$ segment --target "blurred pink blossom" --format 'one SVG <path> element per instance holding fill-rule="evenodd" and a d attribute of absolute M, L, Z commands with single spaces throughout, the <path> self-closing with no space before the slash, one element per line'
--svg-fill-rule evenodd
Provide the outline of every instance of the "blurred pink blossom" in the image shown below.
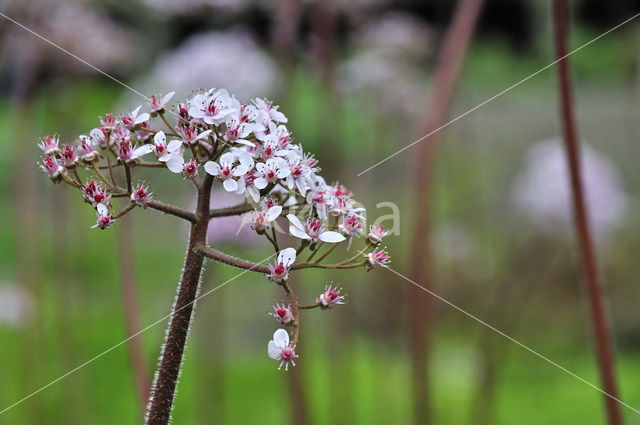
<path fill-rule="evenodd" d="M 226 243 L 231 243 L 246 246 L 263 244 L 263 237 L 257 234 L 251 227 L 246 219 L 242 216 L 232 216 L 228 217 L 221 217 L 213 219 L 209 228 L 208 240 L 210 244 L 215 245 Z M 222 190 L 214 190 L 211 197 L 212 207 L 221 208 L 233 206 L 242 203 L 246 198 L 242 195 L 238 195 Z"/>
<path fill-rule="evenodd" d="M 556 138 L 539 142 L 532 146 L 527 153 L 524 168 L 515 179 L 512 188 L 512 198 L 518 210 L 540 231 L 551 236 L 558 235 L 567 236 L 573 229 L 573 216 L 569 178 L 565 151 L 561 140 Z M 609 234 L 622 225 L 627 211 L 628 199 L 623 187 L 619 173 L 611 159 L 583 142 L 581 156 L 583 176 L 587 202 L 590 218 L 596 237 L 601 238 Z"/>
<path fill-rule="evenodd" d="M 191 37 L 174 50 L 160 56 L 142 87 L 157 90 L 175 90 L 178 96 L 185 96 L 195 87 L 225 87 L 240 98 L 246 98 L 273 93 L 279 84 L 278 72 L 272 59 L 262 51 L 247 31 L 236 29 L 225 32 L 210 32 L 198 34 Z"/>

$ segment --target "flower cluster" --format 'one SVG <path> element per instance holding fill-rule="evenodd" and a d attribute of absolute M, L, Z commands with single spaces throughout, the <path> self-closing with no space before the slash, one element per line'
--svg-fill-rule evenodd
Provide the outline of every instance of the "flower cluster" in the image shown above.
<path fill-rule="evenodd" d="M 72 143 L 61 145 L 57 136 L 46 137 L 38 143 L 44 154 L 41 169 L 56 183 L 63 181 L 79 189 L 85 201 L 95 209 L 97 217 L 94 227 L 105 229 L 137 206 L 158 210 L 198 224 L 199 231 L 207 232 L 210 218 L 246 214 L 252 230 L 268 239 L 275 249 L 277 259 L 269 266 L 252 265 L 209 247 L 197 247 L 202 255 L 225 263 L 265 274 L 268 280 L 282 286 L 289 300 L 288 304 L 276 304 L 271 315 L 294 332 L 292 342 L 286 329 L 279 329 L 269 343 L 268 355 L 287 367 L 294 364 L 300 311 L 311 308 L 328 309 L 346 301 L 338 286 L 328 285 L 312 304 L 302 306 L 287 283 L 292 271 L 307 268 L 323 268 L 336 269 L 385 267 L 389 260 L 387 252 L 378 246 L 387 233 L 382 227 L 372 227 L 366 236 L 365 211 L 352 197 L 352 192 L 339 183 L 329 184 L 321 175 L 318 160 L 298 143 L 286 125 L 288 119 L 272 102 L 258 98 L 248 103 L 241 102 L 222 88 L 192 92 L 190 97 L 174 106 L 168 105 L 174 93 L 151 96 L 147 113 L 140 106 L 125 114 L 108 113 L 100 118 L 100 125 L 90 131 L 89 136 L 81 135 Z M 208 217 L 202 217 L 202 209 L 191 212 L 156 201 L 148 185 L 133 181 L 132 172 L 138 166 L 181 175 L 183 180 L 192 180 L 208 211 L 212 188 L 244 196 L 244 203 L 232 208 L 211 209 Z M 341 242 L 349 250 L 353 241 L 363 236 L 363 248 L 346 260 L 333 264 L 323 262 Z M 283 246 L 277 235 L 279 217 L 288 225 L 289 240 L 298 246 Z M 127 187 L 120 187 L 114 173 L 123 171 Z M 117 198 L 127 202 L 118 212 L 113 211 Z M 310 251 L 304 261 L 299 260 L 306 250 Z M 83 177 L 81 171 L 91 174 Z"/>

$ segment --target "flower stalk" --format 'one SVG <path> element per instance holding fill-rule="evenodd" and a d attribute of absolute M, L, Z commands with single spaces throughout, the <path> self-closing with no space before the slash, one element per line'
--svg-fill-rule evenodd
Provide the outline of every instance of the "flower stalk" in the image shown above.
<path fill-rule="evenodd" d="M 558 92 L 560 107 L 560 115 L 569 169 L 575 224 L 585 283 L 589 300 L 598 366 L 603 386 L 608 423 L 612 425 L 619 425 L 623 423 L 620 405 L 617 381 L 615 371 L 615 358 L 605 306 L 604 292 L 589 220 L 581 171 L 580 150 L 573 106 L 567 39 L 568 28 L 567 5 L 565 0 L 553 0 L 554 47 L 557 60 Z"/>
<path fill-rule="evenodd" d="M 459 0 L 453 20 L 446 34 L 441 54 L 439 58 L 434 81 L 434 93 L 429 106 L 424 132 L 432 135 L 420 145 L 417 157 L 417 165 L 415 179 L 414 235 L 411 245 L 411 278 L 427 287 L 431 286 L 430 278 L 431 252 L 429 247 L 431 218 L 430 209 L 431 191 L 436 138 L 432 133 L 443 125 L 449 112 L 460 71 L 482 4 L 484 0 Z M 409 310 L 412 372 L 413 380 L 413 392 L 414 424 L 428 423 L 430 407 L 428 381 L 429 381 L 428 358 L 429 329 L 431 305 L 430 299 L 424 296 L 416 286 L 409 289 Z"/>

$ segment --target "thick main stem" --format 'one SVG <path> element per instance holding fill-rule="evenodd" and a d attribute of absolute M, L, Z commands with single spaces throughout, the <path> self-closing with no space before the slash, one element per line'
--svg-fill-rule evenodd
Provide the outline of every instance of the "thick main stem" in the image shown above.
<path fill-rule="evenodd" d="M 456 9 L 452 24 L 447 32 L 437 68 L 434 83 L 434 93 L 430 103 L 425 130 L 426 134 L 430 134 L 443 124 L 449 112 L 462 63 L 482 4 L 482 0 L 461 0 Z M 435 139 L 432 135 L 421 144 L 417 159 L 415 182 L 415 202 L 414 235 L 411 247 L 411 273 L 413 280 L 430 287 L 429 276 L 431 258 L 429 245 L 430 225 L 430 210 L 429 206 Z M 428 336 L 430 316 L 430 302 L 418 288 L 412 287 L 410 291 L 409 306 L 411 353 L 413 372 L 413 388 L 414 424 L 428 423 L 429 404 L 428 389 Z"/>
<path fill-rule="evenodd" d="M 207 174 L 199 190 L 196 215 L 196 221 L 191 224 L 189 242 L 181 281 L 166 339 L 165 345 L 153 390 L 149 400 L 149 409 L 146 424 L 151 425 L 167 425 L 170 419 L 175 391 L 182 363 L 185 345 L 188 335 L 196 297 L 198 292 L 200 279 L 204 258 L 195 248 L 205 244 L 209 219 L 209 206 L 211 187 L 214 178 Z"/>
<path fill-rule="evenodd" d="M 559 83 L 560 113 L 569 168 L 575 223 L 586 286 L 589 299 L 598 365 L 602 381 L 609 425 L 619 425 L 623 423 L 618 397 L 617 381 L 614 369 L 614 354 L 605 311 L 603 289 L 590 227 L 581 172 L 579 143 L 573 110 L 569 63 L 567 56 L 567 13 L 565 0 L 554 0 L 553 5 L 554 39 L 556 58 L 561 59 L 558 63 L 557 70 Z"/>

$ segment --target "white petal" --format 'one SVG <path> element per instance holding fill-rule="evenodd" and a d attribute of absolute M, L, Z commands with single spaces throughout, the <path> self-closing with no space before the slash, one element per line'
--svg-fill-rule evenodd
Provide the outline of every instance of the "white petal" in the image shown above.
<path fill-rule="evenodd" d="M 177 151 L 182 145 L 182 141 L 177 139 L 173 139 L 167 146 L 167 151 L 172 152 Z"/>
<path fill-rule="evenodd" d="M 206 130 L 201 133 L 197 135 L 196 139 L 203 139 L 207 138 L 212 131 L 213 130 Z"/>
<path fill-rule="evenodd" d="M 137 115 L 140 110 L 142 106 L 143 105 L 140 105 L 132 111 L 131 115 L 135 117 L 136 115 L 137 117 Z"/>
<path fill-rule="evenodd" d="M 268 185 L 268 181 L 265 179 L 261 177 L 259 177 L 254 180 L 254 186 L 258 189 L 263 189 Z"/>
<path fill-rule="evenodd" d="M 172 154 L 168 160 L 166 162 L 168 169 L 174 173 L 181 173 L 183 170 L 184 162 L 184 158 L 180 155 L 176 153 L 177 154 Z"/>
<path fill-rule="evenodd" d="M 291 224 L 297 228 L 304 231 L 304 227 L 300 221 L 296 216 L 292 214 L 288 214 L 287 217 Z"/>
<path fill-rule="evenodd" d="M 310 239 L 310 236 L 303 230 L 298 228 L 293 225 L 292 224 L 289 228 L 289 232 L 294 236 L 303 239 Z"/>
<path fill-rule="evenodd" d="M 216 176 L 220 174 L 220 166 L 215 162 L 211 161 L 207 161 L 204 165 L 204 168 L 207 173 L 211 175 Z"/>
<path fill-rule="evenodd" d="M 291 264 L 295 261 L 296 255 L 296 250 L 293 248 L 287 248 L 279 252 L 278 258 L 278 262 L 282 262 L 283 264 L 287 266 Z"/>
<path fill-rule="evenodd" d="M 234 180 L 229 178 L 223 182 L 223 185 L 226 191 L 231 192 L 237 190 L 238 186 L 237 182 Z"/>
<path fill-rule="evenodd" d="M 168 93 L 163 97 L 162 102 L 163 106 L 164 105 L 171 100 L 171 99 L 175 94 L 175 92 L 173 91 Z"/>
<path fill-rule="evenodd" d="M 244 193 L 246 189 L 246 183 L 244 179 L 241 179 L 237 181 L 237 186 L 238 186 L 235 192 L 236 194 L 240 194 L 240 195 Z"/>
<path fill-rule="evenodd" d="M 309 190 L 308 186 L 306 186 L 302 178 L 299 178 L 295 180 L 295 183 L 298 190 L 302 196 L 305 196 L 307 190 Z"/>
<path fill-rule="evenodd" d="M 335 243 L 344 241 L 346 238 L 341 234 L 337 232 L 331 231 L 327 231 L 319 235 L 319 240 L 330 243 Z"/>
<path fill-rule="evenodd" d="M 188 110 L 188 114 L 193 117 L 196 118 L 203 118 L 206 116 L 205 115 L 204 111 L 196 107 L 192 107 Z"/>
<path fill-rule="evenodd" d="M 253 168 L 254 164 L 254 159 L 250 156 L 246 154 L 239 154 L 238 157 L 240 164 L 241 164 L 249 169 Z"/>
<path fill-rule="evenodd" d="M 288 168 L 280 168 L 277 173 L 277 177 L 281 179 L 286 177 L 290 175 L 291 173 L 290 169 Z"/>
<path fill-rule="evenodd" d="M 230 152 L 227 152 L 221 156 L 219 160 L 220 163 L 233 163 L 236 161 L 236 157 L 234 153 Z"/>
<path fill-rule="evenodd" d="M 289 336 L 288 332 L 284 329 L 279 329 L 274 332 L 273 339 L 273 341 L 277 347 L 284 348 L 288 346 L 289 344 Z"/>
<path fill-rule="evenodd" d="M 256 203 L 259 202 L 260 195 L 258 189 L 254 186 L 249 186 L 248 188 L 247 186 L 247 191 L 251 197 Z"/>
<path fill-rule="evenodd" d="M 160 144 L 165 145 L 166 141 L 166 137 L 164 132 L 163 131 L 159 131 L 155 134 L 154 138 L 154 142 L 157 144 Z"/>
<path fill-rule="evenodd" d="M 238 177 L 243 175 L 247 173 L 249 171 L 249 167 L 241 164 L 234 168 L 232 173 L 234 177 Z"/>
<path fill-rule="evenodd" d="M 270 222 L 278 218 L 280 215 L 282 211 L 282 206 L 277 205 L 272 207 L 268 210 L 268 222 Z"/>
<path fill-rule="evenodd" d="M 145 112 L 146 113 L 141 114 L 138 116 L 136 118 L 134 122 L 135 124 L 139 124 L 147 121 L 150 119 L 150 115 L 149 114 Z"/>
<path fill-rule="evenodd" d="M 247 146 L 254 147 L 255 145 L 255 144 L 245 139 L 237 139 L 235 142 L 235 143 Z"/>
<path fill-rule="evenodd" d="M 281 351 L 273 340 L 270 340 L 268 344 L 268 356 L 273 359 L 278 359 L 280 355 Z"/>
<path fill-rule="evenodd" d="M 259 162 L 255 164 L 256 169 L 259 173 L 264 174 L 267 172 L 268 172 L 269 168 L 263 163 Z"/>
<path fill-rule="evenodd" d="M 134 159 L 145 155 L 151 152 L 155 149 L 153 145 L 147 144 L 148 145 L 143 145 L 135 149 L 132 156 Z"/>
<path fill-rule="evenodd" d="M 108 215 L 108 209 L 104 204 L 100 203 L 96 205 L 96 208 L 98 213 L 103 216 Z"/>

